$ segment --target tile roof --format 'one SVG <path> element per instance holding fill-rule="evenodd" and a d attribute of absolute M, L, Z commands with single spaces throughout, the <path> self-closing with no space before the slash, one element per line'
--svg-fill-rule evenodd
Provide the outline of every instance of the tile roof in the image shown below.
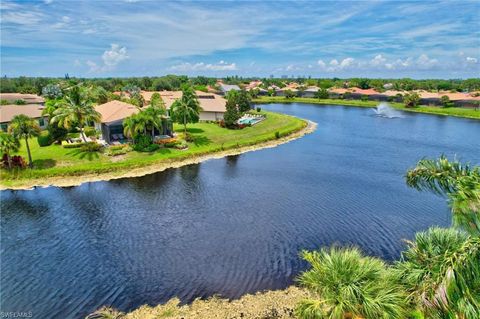
<path fill-rule="evenodd" d="M 101 114 L 101 123 L 110 123 L 115 121 L 122 120 L 127 117 L 137 113 L 140 110 L 136 106 L 124 102 L 113 100 L 106 103 L 98 105 L 94 108 Z"/>
<path fill-rule="evenodd" d="M 44 98 L 38 95 L 34 94 L 11 93 L 10 93 L 0 93 L 0 99 L 3 100 L 11 101 L 12 102 L 18 100 L 23 100 L 28 104 L 42 104 L 46 101 L 45 100 Z"/>
<path fill-rule="evenodd" d="M 42 117 L 42 112 L 44 108 L 43 106 L 36 104 L 28 104 L 24 105 L 0 105 L 0 123 L 7 123 L 11 121 L 14 116 L 22 114 L 26 115 L 32 118 L 38 118 Z"/>

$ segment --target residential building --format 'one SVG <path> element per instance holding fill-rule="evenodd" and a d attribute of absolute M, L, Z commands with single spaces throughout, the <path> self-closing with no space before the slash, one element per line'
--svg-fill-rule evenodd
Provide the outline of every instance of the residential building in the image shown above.
<path fill-rule="evenodd" d="M 44 106 L 37 104 L 28 104 L 24 105 L 0 105 L 0 126 L 2 131 L 7 131 L 9 123 L 10 123 L 14 116 L 18 115 L 23 114 L 27 116 L 36 120 L 41 129 L 45 129 L 48 124 L 48 117 L 41 114 L 43 113 Z"/>
<path fill-rule="evenodd" d="M 25 104 L 38 104 L 43 105 L 45 102 L 44 98 L 38 95 L 34 94 L 11 93 L 0 93 L 0 100 L 8 101 L 9 104 L 15 104 L 16 101 L 21 100 L 25 102 Z"/>

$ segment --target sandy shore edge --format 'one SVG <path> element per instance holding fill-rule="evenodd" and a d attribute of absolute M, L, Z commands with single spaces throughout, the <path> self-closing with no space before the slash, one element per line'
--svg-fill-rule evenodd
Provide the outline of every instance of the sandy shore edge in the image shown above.
<path fill-rule="evenodd" d="M 304 120 L 308 123 L 304 128 L 278 139 L 266 141 L 255 145 L 242 147 L 184 159 L 170 162 L 158 163 L 126 171 L 121 171 L 96 174 L 88 174 L 77 176 L 67 176 L 51 177 L 39 180 L 28 180 L 23 184 L 16 186 L 10 186 L 0 185 L 0 190 L 29 190 L 38 187 L 48 187 L 52 186 L 59 187 L 67 187 L 78 186 L 84 183 L 110 180 L 117 179 L 143 176 L 163 171 L 170 168 L 177 168 L 182 166 L 200 163 L 212 159 L 217 159 L 233 155 L 238 155 L 244 153 L 273 147 L 290 142 L 314 131 L 318 124 L 309 120 Z"/>

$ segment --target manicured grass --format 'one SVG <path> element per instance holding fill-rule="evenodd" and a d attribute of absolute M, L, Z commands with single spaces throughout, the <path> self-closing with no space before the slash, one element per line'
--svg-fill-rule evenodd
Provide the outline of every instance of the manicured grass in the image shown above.
<path fill-rule="evenodd" d="M 291 116 L 270 112 L 260 112 L 268 117 L 265 120 L 251 127 L 247 127 L 241 130 L 229 130 L 212 123 L 198 123 L 189 125 L 188 130 L 194 137 L 194 142 L 189 143 L 189 148 L 185 150 L 180 150 L 164 148 L 152 153 L 130 152 L 122 157 L 110 157 L 100 153 L 91 153 L 83 152 L 78 148 L 66 149 L 59 145 L 53 145 L 45 147 L 39 147 L 36 139 L 31 139 L 29 143 L 31 148 L 34 165 L 34 169 L 29 169 L 9 171 L 4 169 L 1 170 L 1 184 L 6 187 L 21 185 L 30 180 L 62 176 L 78 176 L 86 174 L 97 174 L 111 172 L 127 172 L 131 169 L 160 163 L 170 162 L 230 149 L 252 145 L 275 139 L 275 132 L 279 132 L 282 137 L 306 127 L 306 121 Z M 27 159 L 27 152 L 23 143 L 18 154 Z M 175 126 L 175 130 L 181 132 L 183 127 Z"/>
<path fill-rule="evenodd" d="M 268 103 L 298 103 L 340 105 L 363 107 L 375 107 L 381 102 L 377 101 L 367 101 L 343 99 L 327 99 L 305 98 L 298 98 L 288 99 L 284 97 L 260 97 L 252 101 L 257 104 Z M 460 117 L 476 119 L 480 119 L 480 110 L 465 108 L 453 107 L 447 108 L 427 106 L 421 106 L 413 108 L 406 108 L 402 103 L 392 102 L 387 102 L 394 108 L 402 111 L 413 112 L 431 114 Z"/>

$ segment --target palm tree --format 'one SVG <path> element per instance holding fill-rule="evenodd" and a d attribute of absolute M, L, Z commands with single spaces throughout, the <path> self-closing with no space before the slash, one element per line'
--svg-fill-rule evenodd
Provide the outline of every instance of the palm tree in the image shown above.
<path fill-rule="evenodd" d="M 151 130 L 152 138 L 153 140 L 154 136 L 154 132 L 156 128 L 159 132 L 162 128 L 162 120 L 165 116 L 166 112 L 164 108 L 159 107 L 151 105 L 141 112 L 145 114 L 144 115 L 147 121 L 147 127 Z"/>
<path fill-rule="evenodd" d="M 135 138 L 140 132 L 145 131 L 145 122 L 140 118 L 139 114 L 134 114 L 124 119 L 123 124 L 124 131 L 124 135 L 131 138 L 131 139 L 135 140 Z"/>
<path fill-rule="evenodd" d="M 0 149 L 1 153 L 6 155 L 7 158 L 8 168 L 11 169 L 11 154 L 18 151 L 20 147 L 20 143 L 19 140 L 12 135 L 5 132 L 0 132 Z"/>
<path fill-rule="evenodd" d="M 478 309 L 480 309 L 480 237 L 470 237 L 467 233 L 451 228 L 445 229 L 435 227 L 423 232 L 417 233 L 413 242 L 407 241 L 408 248 L 402 255 L 402 260 L 396 264 L 396 270 L 409 295 L 410 301 L 422 309 L 427 318 L 448 318 L 457 319 L 478 318 Z"/>
<path fill-rule="evenodd" d="M 299 318 L 308 319 L 336 319 L 359 318 L 371 319 L 376 318 L 405 318 L 405 311 L 406 307 L 405 298 L 402 288 L 388 271 L 387 266 L 383 261 L 377 258 L 363 256 L 361 252 L 355 248 L 344 249 L 330 248 L 312 252 L 302 251 L 302 258 L 311 264 L 312 269 L 301 274 L 299 278 L 300 283 L 311 291 L 313 297 L 300 302 L 296 310 L 296 314 Z"/>
<path fill-rule="evenodd" d="M 33 167 L 33 163 L 30 149 L 28 139 L 35 136 L 38 136 L 40 132 L 40 128 L 35 120 L 23 114 L 14 116 L 12 120 L 9 127 L 9 132 L 13 134 L 14 137 L 18 139 L 23 138 L 25 139 L 25 142 L 29 159 L 29 167 Z"/>
<path fill-rule="evenodd" d="M 179 123 L 183 124 L 184 128 L 184 133 L 186 137 L 187 134 L 187 123 L 194 123 L 198 122 L 199 118 L 199 113 L 201 109 L 196 95 L 193 89 L 189 86 L 184 86 L 182 89 L 182 97 L 174 102 L 171 107 L 171 113 L 170 115 L 173 121 Z"/>
<path fill-rule="evenodd" d="M 84 132 L 84 126 L 88 124 L 88 122 L 95 121 L 100 121 L 101 117 L 100 113 L 96 111 L 92 103 L 84 97 L 78 86 L 71 89 L 70 93 L 66 96 L 64 100 L 60 102 L 58 109 L 54 111 L 54 115 L 50 122 L 57 123 L 61 126 L 67 129 L 71 129 L 74 125 L 78 125 L 82 139 L 87 142 Z"/>
<path fill-rule="evenodd" d="M 454 226 L 462 228 L 469 232 L 470 234 L 480 236 L 480 167 L 471 167 L 467 164 L 463 164 L 457 161 L 450 162 L 445 156 L 441 156 L 438 160 L 423 159 L 418 162 L 415 168 L 411 169 L 407 172 L 406 179 L 407 185 L 421 191 L 426 190 L 448 197 L 452 212 L 452 217 Z"/>

